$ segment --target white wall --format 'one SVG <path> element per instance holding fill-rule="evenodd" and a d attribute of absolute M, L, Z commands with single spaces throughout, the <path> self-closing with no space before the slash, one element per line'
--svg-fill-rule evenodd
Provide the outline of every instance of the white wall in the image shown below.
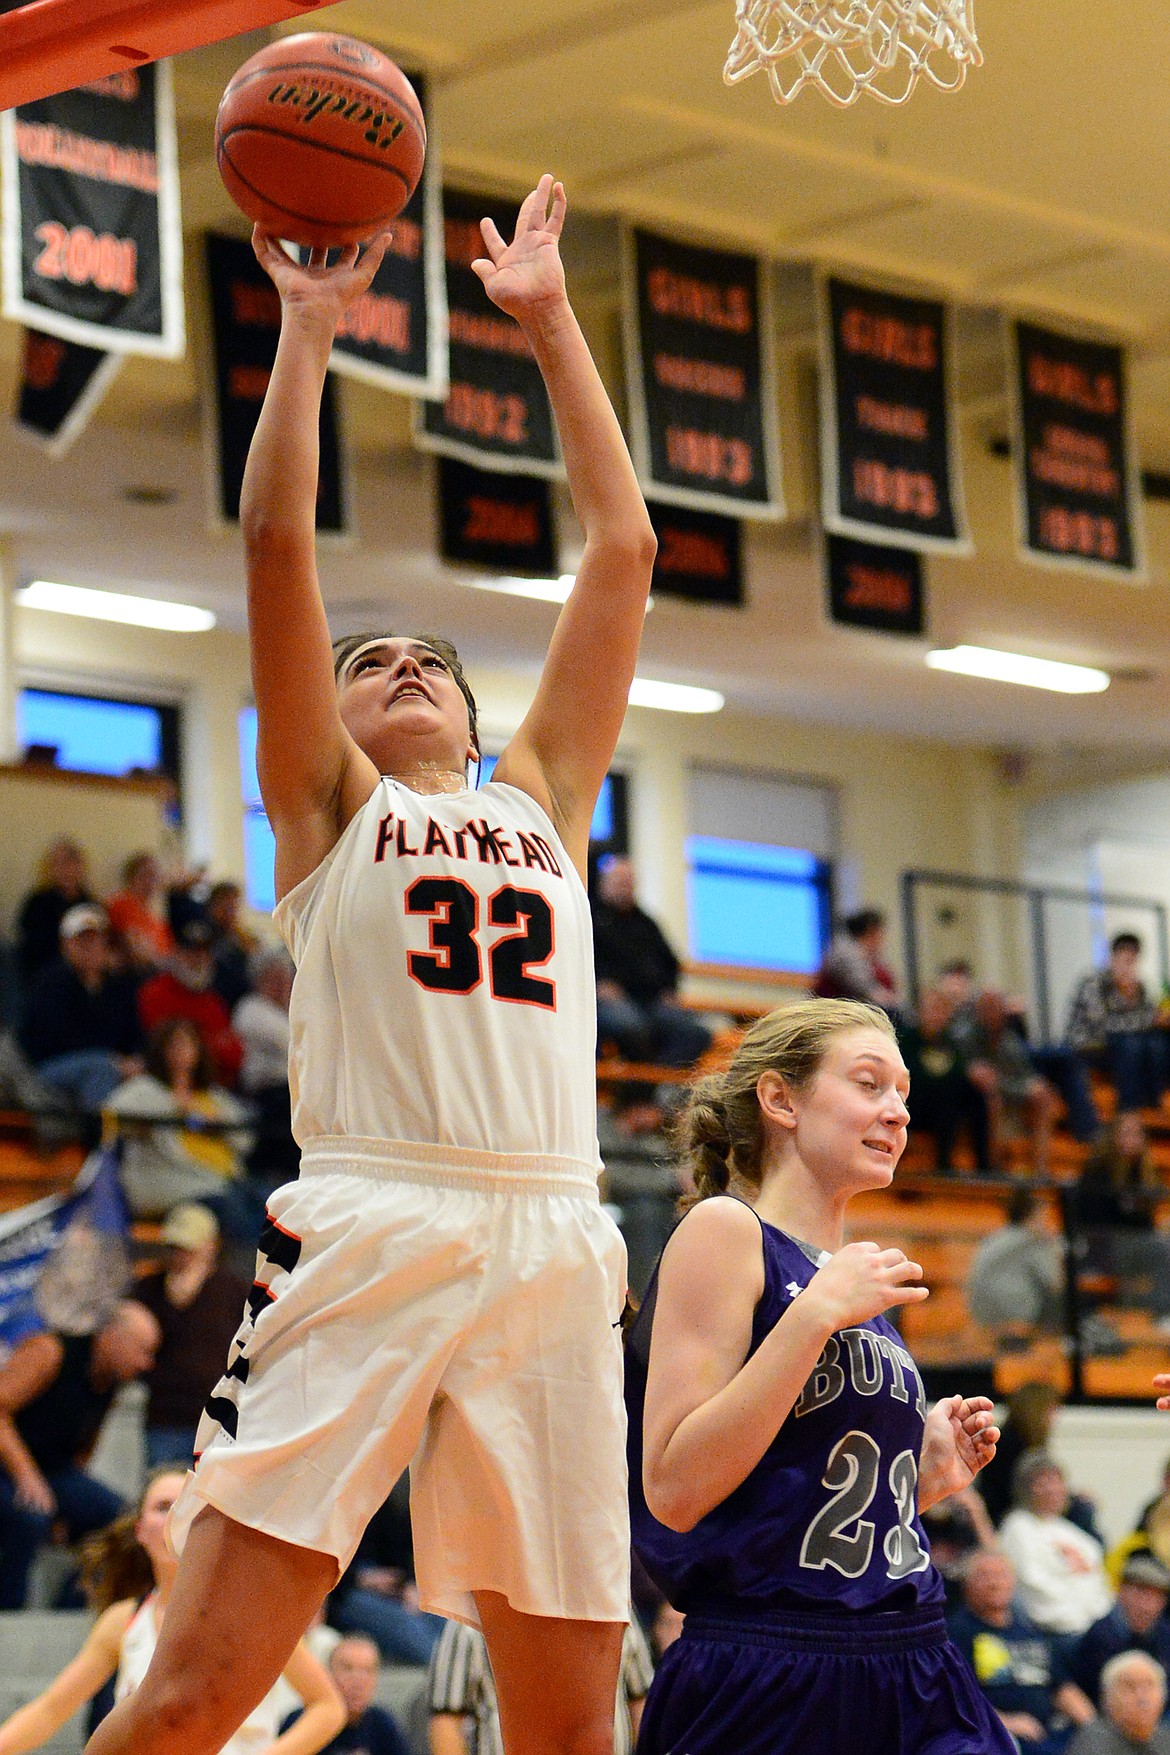
<path fill-rule="evenodd" d="M 1161 1489 L 1163 1470 L 1170 1455 L 1170 1416 L 1152 1409 L 1112 1409 L 1092 1407 L 1058 1409 L 1050 1447 L 1066 1469 L 1073 1487 L 1090 1495 L 1098 1503 L 1100 1527 L 1110 1547 L 1131 1531 L 1144 1507 Z"/>

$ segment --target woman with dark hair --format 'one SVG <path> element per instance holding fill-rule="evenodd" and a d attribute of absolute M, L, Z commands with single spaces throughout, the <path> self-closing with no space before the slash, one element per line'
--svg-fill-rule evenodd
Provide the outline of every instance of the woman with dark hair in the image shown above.
<path fill-rule="evenodd" d="M 116 1701 L 136 1691 L 150 1661 L 168 1606 L 178 1564 L 165 1543 L 165 1520 L 183 1484 L 183 1473 L 170 1468 L 150 1474 L 136 1509 L 87 1540 L 82 1551 L 83 1580 L 88 1600 L 98 1617 L 79 1653 L 41 1695 L 19 1709 L 0 1728 L 0 1755 L 22 1755 L 42 1747 L 114 1677 Z M 227 1755 L 314 1755 L 332 1740 L 344 1722 L 345 1712 L 331 1680 L 303 1644 L 289 1661 L 283 1677 L 304 1702 L 304 1712 L 289 1732 L 279 1736 L 279 1723 L 287 1703 L 283 1689 L 262 1703 L 219 1753 Z"/>
<path fill-rule="evenodd" d="M 598 1199 L 591 924 L 584 882 L 591 816 L 625 716 L 656 544 L 620 430 L 567 298 L 559 251 L 565 191 L 546 176 L 523 203 L 511 244 L 485 219 L 475 269 L 493 303 L 518 322 L 548 389 L 585 545 L 574 588 L 559 616 L 533 704 L 482 791 L 467 784 L 478 750 L 472 697 L 454 649 L 434 636 L 381 631 L 331 650 L 314 557 L 319 402 L 337 323 L 372 282 L 385 242 L 301 267 L 262 232 L 254 247 L 282 297 L 279 349 L 248 462 L 242 501 L 261 789 L 276 840 L 277 922 L 297 966 L 290 1013 L 294 1131 L 302 1148 L 300 1179 L 272 1195 L 250 1307 L 199 1433 L 200 1461 L 171 1519 L 184 1562 L 147 1686 L 98 1730 L 94 1755 L 204 1755 L 269 1687 L 286 1654 L 354 1554 L 365 1524 L 408 1462 L 421 1606 L 482 1626 L 490 1649 L 507 1755 L 612 1755 L 614 1696 L 630 1593 L 618 1320 L 625 1290 L 624 1246 Z"/>
<path fill-rule="evenodd" d="M 843 1240 L 847 1203 L 861 1192 L 889 1187 L 906 1139 L 908 1079 L 889 1019 L 862 1002 L 813 1000 L 771 1014 L 749 1029 L 727 1070 L 697 1084 L 680 1120 L 680 1143 L 697 1192 L 666 1250 L 627 1340 L 630 1487 L 634 1546 L 649 1574 L 685 1617 L 682 1635 L 665 1654 L 646 1705 L 640 1755 L 849 1755 L 862 1745 L 889 1755 L 1008 1755 L 1014 1746 L 945 1632 L 943 1582 L 932 1562 L 919 1512 L 968 1487 L 997 1441 L 988 1399 L 948 1397 L 927 1413 L 922 1381 L 886 1312 L 926 1298 L 919 1266 L 897 1249 Z"/>
<path fill-rule="evenodd" d="M 107 1113 L 117 1118 L 124 1139 L 120 1176 L 132 1213 L 137 1217 L 157 1218 L 179 1204 L 197 1201 L 211 1208 L 227 1235 L 254 1250 L 263 1216 L 263 1204 L 247 1181 L 243 1159 L 250 1147 L 249 1112 L 232 1094 L 213 1084 L 211 1057 L 200 1030 L 187 1018 L 173 1016 L 157 1026 L 146 1040 L 144 1071 L 117 1087 L 106 1104 Z"/>

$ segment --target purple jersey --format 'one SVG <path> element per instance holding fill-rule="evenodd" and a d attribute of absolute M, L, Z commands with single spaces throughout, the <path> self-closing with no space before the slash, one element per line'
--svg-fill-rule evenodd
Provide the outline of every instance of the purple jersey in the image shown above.
<path fill-rule="evenodd" d="M 626 1341 L 626 1396 L 629 1415 L 628 1447 L 633 1544 L 649 1574 L 673 1604 L 688 1614 L 730 1604 L 782 1611 L 823 1611 L 831 1606 L 855 1612 L 915 1610 L 942 1604 L 944 1593 L 917 1510 L 918 1465 L 926 1408 L 922 1381 L 894 1326 L 882 1316 L 832 1334 L 794 1407 L 767 1452 L 739 1487 L 685 1534 L 673 1533 L 649 1514 L 642 1490 L 643 1417 L 647 1366 L 657 1290 L 657 1272 Z M 750 1357 L 828 1256 L 813 1257 L 787 1234 L 761 1221 L 765 1287 L 754 1314 Z"/>

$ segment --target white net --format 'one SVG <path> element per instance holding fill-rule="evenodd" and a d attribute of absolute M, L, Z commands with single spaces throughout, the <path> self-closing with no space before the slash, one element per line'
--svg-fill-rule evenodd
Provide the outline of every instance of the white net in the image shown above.
<path fill-rule="evenodd" d="M 724 67 L 724 80 L 731 85 L 763 69 L 778 102 L 789 103 L 807 86 L 813 86 L 837 106 L 848 107 L 864 92 L 880 101 L 896 105 L 906 101 L 921 77 L 943 90 L 958 90 L 969 68 L 983 64 L 974 28 L 974 0 L 736 0 L 737 32 Z"/>

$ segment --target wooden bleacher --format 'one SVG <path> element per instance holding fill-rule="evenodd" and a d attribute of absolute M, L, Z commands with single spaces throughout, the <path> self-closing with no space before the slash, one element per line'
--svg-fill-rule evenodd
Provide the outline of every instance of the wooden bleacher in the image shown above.
<path fill-rule="evenodd" d="M 64 1192 L 73 1181 L 81 1165 L 83 1153 L 80 1147 L 72 1144 L 49 1148 L 37 1144 L 34 1119 L 24 1111 L 0 1111 L 0 1212 L 10 1211 L 39 1199 Z"/>

